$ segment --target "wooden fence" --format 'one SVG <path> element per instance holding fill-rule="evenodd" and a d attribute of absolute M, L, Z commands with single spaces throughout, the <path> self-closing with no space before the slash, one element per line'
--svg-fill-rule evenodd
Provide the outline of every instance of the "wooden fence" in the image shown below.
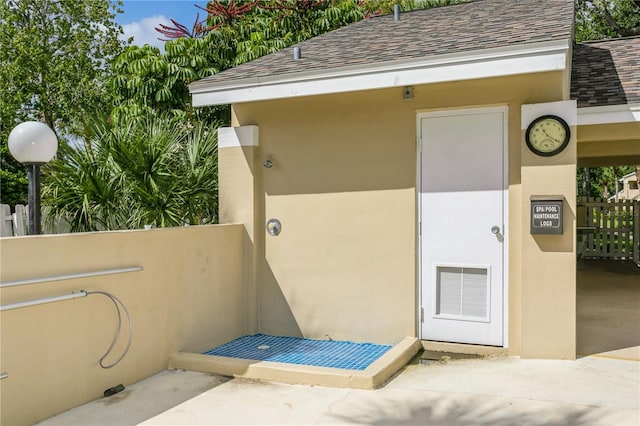
<path fill-rule="evenodd" d="M 607 202 L 598 198 L 592 199 L 578 198 L 578 255 L 584 258 L 590 258 L 620 260 L 632 260 L 640 266 L 640 201 L 622 200 L 615 202 Z"/>
<path fill-rule="evenodd" d="M 28 206 L 16 204 L 14 213 L 11 213 L 11 209 L 9 205 L 5 204 L 0 204 L 0 237 L 21 236 L 28 235 Z M 45 220 L 41 231 L 45 234 L 52 234 L 65 233 L 69 232 L 69 226 L 61 219 L 56 224 L 52 224 Z M 43 218 L 46 214 L 46 210 L 43 209 Z"/>

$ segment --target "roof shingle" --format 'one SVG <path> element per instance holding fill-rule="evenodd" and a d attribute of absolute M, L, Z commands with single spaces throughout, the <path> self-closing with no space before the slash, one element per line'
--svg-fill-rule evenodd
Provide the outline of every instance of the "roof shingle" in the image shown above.
<path fill-rule="evenodd" d="M 400 21 L 394 21 L 392 14 L 361 21 L 300 43 L 303 59 L 293 60 L 290 48 L 254 60 L 191 84 L 193 88 L 243 79 L 285 75 L 313 71 L 328 71 L 344 67 L 388 62 L 470 51 L 549 41 L 571 40 L 573 21 L 573 0 L 477 0 L 467 3 L 420 10 L 401 14 Z"/>
<path fill-rule="evenodd" d="M 577 100 L 578 107 L 608 106 L 625 104 L 640 103 L 640 36 L 619 39 L 582 43 L 574 46 L 572 60 L 571 99 Z"/>

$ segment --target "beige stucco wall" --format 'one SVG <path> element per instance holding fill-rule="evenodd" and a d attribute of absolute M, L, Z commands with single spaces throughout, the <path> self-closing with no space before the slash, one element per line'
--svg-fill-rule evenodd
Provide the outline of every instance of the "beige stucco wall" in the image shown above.
<path fill-rule="evenodd" d="M 260 130 L 260 144 L 246 161 L 254 161 L 257 271 L 256 275 L 257 323 L 259 331 L 266 333 L 389 343 L 398 342 L 403 336 L 417 336 L 417 296 L 416 114 L 421 111 L 507 104 L 509 108 L 509 292 L 509 353 L 520 354 L 521 345 L 523 290 L 521 286 L 522 241 L 523 193 L 521 185 L 521 148 L 524 144 L 520 127 L 520 108 L 522 104 L 560 100 L 563 92 L 562 72 L 431 85 L 415 87 L 413 100 L 403 100 L 401 88 L 240 104 L 233 106 L 234 125 L 257 125 Z M 264 223 L 270 216 L 280 219 L 283 227 L 280 237 L 265 236 Z M 273 157 L 273 169 L 262 168 L 262 160 Z"/>
<path fill-rule="evenodd" d="M 223 343 L 244 334 L 245 310 L 243 299 L 243 236 L 245 232 L 241 225 L 217 225 L 181 228 L 27 237 L 4 238 L 0 240 L 2 281 L 141 265 L 145 270 L 138 272 L 4 288 L 1 293 L 2 305 L 28 300 L 66 294 L 83 289 L 108 291 L 123 301 L 132 316 L 133 341 L 129 352 L 119 365 L 107 370 L 99 368 L 98 361 L 110 344 L 115 332 L 117 318 L 112 302 L 104 296 L 92 295 L 83 298 L 1 312 L 1 371 L 10 375 L 0 382 L 1 420 L 2 425 L 29 424 L 102 396 L 104 390 L 121 383 L 126 386 L 167 368 L 170 354 L 180 350 L 199 352 Z M 123 344 L 119 344 L 105 363 L 112 361 L 120 354 Z"/>
<path fill-rule="evenodd" d="M 585 125 L 578 126 L 578 140 L 577 151 L 579 167 L 589 167 L 619 165 L 633 165 L 640 164 L 640 122 L 625 122 L 621 123 Z"/>
<path fill-rule="evenodd" d="M 560 154 L 550 157 L 539 157 L 526 148 L 521 151 L 522 208 L 524 213 L 521 217 L 523 262 L 521 268 L 522 303 L 521 308 L 521 356 L 529 358 L 575 359 L 576 355 L 576 199 L 576 175 L 577 153 L 576 109 L 575 102 L 569 101 L 550 104 L 528 105 L 524 107 L 521 140 L 525 139 L 525 130 L 529 123 L 539 116 L 552 113 L 563 117 L 570 127 L 571 137 L 569 144 Z M 531 198 L 556 195 L 563 200 L 563 235 L 532 235 L 529 230 Z"/>

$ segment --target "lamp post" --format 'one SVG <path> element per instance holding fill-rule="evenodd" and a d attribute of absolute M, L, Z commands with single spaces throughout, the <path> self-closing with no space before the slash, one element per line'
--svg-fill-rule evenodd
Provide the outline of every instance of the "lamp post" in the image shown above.
<path fill-rule="evenodd" d="M 51 161 L 57 152 L 58 142 L 56 135 L 48 126 L 40 122 L 28 121 L 17 125 L 10 133 L 8 139 L 8 148 L 14 158 L 21 163 L 27 166 L 28 178 L 29 230 L 29 235 L 36 235 L 41 233 L 40 190 L 40 166 Z"/>

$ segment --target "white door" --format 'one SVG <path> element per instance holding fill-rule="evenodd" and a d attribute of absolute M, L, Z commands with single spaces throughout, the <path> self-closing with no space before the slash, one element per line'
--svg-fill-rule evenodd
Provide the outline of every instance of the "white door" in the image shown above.
<path fill-rule="evenodd" d="M 420 156 L 420 248 L 421 338 L 427 340 L 500 346 L 504 346 L 504 291 L 507 277 L 505 265 L 507 190 L 507 107 L 493 107 L 419 114 Z"/>

